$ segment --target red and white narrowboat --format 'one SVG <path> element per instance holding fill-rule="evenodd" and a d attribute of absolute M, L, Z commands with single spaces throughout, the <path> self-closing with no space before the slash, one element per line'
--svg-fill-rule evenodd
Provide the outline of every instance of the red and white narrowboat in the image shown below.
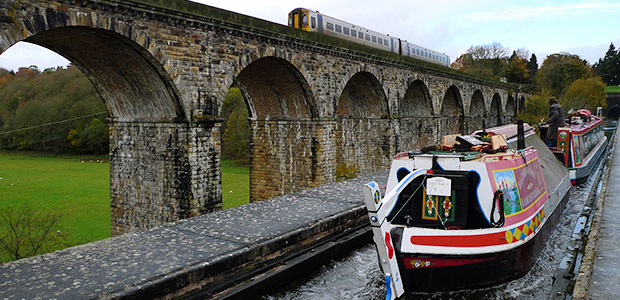
<path fill-rule="evenodd" d="M 387 299 L 395 299 L 407 292 L 451 290 L 489 286 L 508 281 L 524 275 L 530 270 L 544 246 L 559 217 L 568 198 L 570 186 L 567 170 L 531 129 L 524 133 L 525 148 L 517 151 L 517 125 L 506 125 L 473 135 L 456 137 L 457 144 L 444 143 L 443 147 L 452 151 L 409 152 L 400 154 L 393 160 L 384 194 L 376 181 L 365 184 L 363 191 L 381 268 L 386 277 L 388 292 Z"/>
<path fill-rule="evenodd" d="M 607 138 L 604 133 L 603 123 L 603 119 L 591 114 L 590 110 L 581 109 L 571 115 L 567 126 L 559 128 L 557 137 L 558 145 L 555 151 L 561 153 L 560 158 L 568 169 L 571 182 L 574 185 L 583 183 L 593 171 L 605 151 L 607 147 Z"/>

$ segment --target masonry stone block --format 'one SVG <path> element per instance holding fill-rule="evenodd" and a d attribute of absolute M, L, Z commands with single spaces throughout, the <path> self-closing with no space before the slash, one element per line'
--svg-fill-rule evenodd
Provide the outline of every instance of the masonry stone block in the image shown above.
<path fill-rule="evenodd" d="M 481 118 L 490 127 L 515 120 L 514 99 L 521 101 L 510 86 L 497 82 L 486 82 L 443 67 L 432 67 L 417 61 L 348 44 L 332 38 L 304 33 L 294 29 L 187 1 L 136 0 L 132 1 L 7 0 L 0 2 L 0 52 L 20 41 L 32 42 L 62 54 L 82 70 L 101 94 L 108 110 L 110 124 L 111 196 L 112 233 L 116 235 L 221 209 L 221 107 L 229 89 L 236 86 L 242 91 L 250 114 L 251 134 L 250 201 L 258 201 L 338 180 L 338 165 L 344 166 L 361 175 L 388 168 L 392 157 L 398 152 L 438 142 L 443 134 L 472 131 L 481 127 Z"/>

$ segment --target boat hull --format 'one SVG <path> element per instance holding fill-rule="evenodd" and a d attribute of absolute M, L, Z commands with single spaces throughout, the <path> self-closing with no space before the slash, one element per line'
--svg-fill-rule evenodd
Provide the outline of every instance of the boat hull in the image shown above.
<path fill-rule="evenodd" d="M 597 165 L 604 153 L 607 148 L 607 140 L 605 137 L 600 143 L 590 154 L 587 161 L 582 165 L 578 167 L 574 168 L 569 168 L 569 174 L 572 185 L 578 185 L 584 183 L 588 178 Z"/>
<path fill-rule="evenodd" d="M 446 291 L 473 288 L 478 288 L 495 285 L 513 280 L 521 277 L 528 273 L 544 248 L 549 237 L 553 232 L 558 222 L 569 197 L 567 192 L 560 203 L 548 218 L 544 225 L 531 240 L 518 247 L 506 251 L 477 255 L 434 255 L 396 252 L 403 282 L 406 291 L 410 293 L 437 291 Z M 439 262 L 446 266 L 440 267 L 427 267 L 411 268 L 406 266 L 405 261 L 411 262 L 412 259 L 419 261 L 423 265 L 425 260 L 433 260 L 433 266 Z"/>

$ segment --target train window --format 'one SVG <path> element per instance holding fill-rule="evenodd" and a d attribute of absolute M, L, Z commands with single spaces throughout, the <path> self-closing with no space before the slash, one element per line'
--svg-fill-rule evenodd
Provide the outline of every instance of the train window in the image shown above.
<path fill-rule="evenodd" d="M 372 36 L 372 42 L 376 43 L 377 42 L 377 38 L 374 36 Z"/>
<path fill-rule="evenodd" d="M 370 35 L 366 34 L 365 35 L 365 39 L 366 41 L 370 41 Z"/>
<path fill-rule="evenodd" d="M 378 37 L 377 39 L 377 43 L 382 44 L 383 44 L 383 42 L 382 38 Z"/>
<path fill-rule="evenodd" d="M 316 19 L 315 17 L 311 17 L 311 26 L 312 28 L 316 28 Z"/>
<path fill-rule="evenodd" d="M 362 39 L 364 38 L 364 33 L 363 32 L 359 32 L 359 38 Z"/>
<path fill-rule="evenodd" d="M 343 32 L 344 34 L 349 35 L 350 31 L 350 29 L 346 27 L 343 27 Z"/>
<path fill-rule="evenodd" d="M 333 31 L 334 29 L 334 24 L 332 23 L 327 22 L 326 27 L 327 29 Z"/>
<path fill-rule="evenodd" d="M 336 32 L 341 33 L 342 33 L 342 26 L 337 24 L 335 26 Z"/>
<path fill-rule="evenodd" d="M 357 37 L 357 31 L 353 29 L 351 29 L 351 36 L 356 37 Z"/>
<path fill-rule="evenodd" d="M 389 46 L 389 43 L 387 39 L 385 41 L 384 39 L 384 44 L 385 46 Z"/>

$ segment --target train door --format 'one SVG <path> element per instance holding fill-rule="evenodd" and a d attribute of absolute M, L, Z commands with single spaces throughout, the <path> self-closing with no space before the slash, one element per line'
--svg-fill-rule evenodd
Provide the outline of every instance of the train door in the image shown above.
<path fill-rule="evenodd" d="M 307 10 L 298 8 L 290 12 L 289 15 L 288 26 L 292 27 L 306 31 L 309 31 L 309 14 Z"/>

